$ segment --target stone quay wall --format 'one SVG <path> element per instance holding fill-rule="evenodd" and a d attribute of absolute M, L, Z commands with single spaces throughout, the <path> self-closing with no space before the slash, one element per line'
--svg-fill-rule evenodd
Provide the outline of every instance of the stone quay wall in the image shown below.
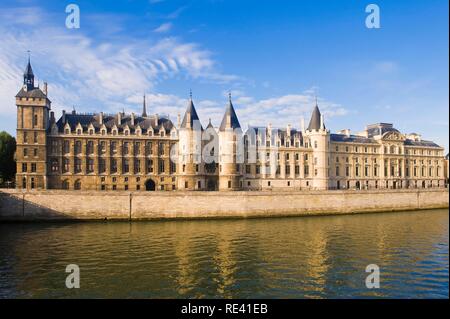
<path fill-rule="evenodd" d="M 449 194 L 447 189 L 344 191 L 339 190 L 284 192 L 280 191 L 230 192 L 137 192 L 101 191 L 88 192 L 56 190 L 23 192 L 18 190 L 4 190 L 0 191 L 0 221 L 33 221 L 56 220 L 140 220 L 163 219 L 218 218 L 238 218 L 324 215 L 428 209 L 449 207 Z"/>

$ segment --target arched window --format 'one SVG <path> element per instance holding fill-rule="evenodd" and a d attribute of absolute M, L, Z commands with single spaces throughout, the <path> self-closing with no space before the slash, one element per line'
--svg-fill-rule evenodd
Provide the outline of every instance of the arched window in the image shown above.
<path fill-rule="evenodd" d="M 67 190 L 69 189 L 69 182 L 67 179 L 63 181 L 62 184 L 62 189 Z"/>
<path fill-rule="evenodd" d="M 74 184 L 74 189 L 77 190 L 81 190 L 81 182 L 80 180 L 76 180 Z"/>

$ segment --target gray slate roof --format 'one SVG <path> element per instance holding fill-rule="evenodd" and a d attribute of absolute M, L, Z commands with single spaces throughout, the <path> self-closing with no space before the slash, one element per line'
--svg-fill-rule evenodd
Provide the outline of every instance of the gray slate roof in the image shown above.
<path fill-rule="evenodd" d="M 336 142 L 344 142 L 363 143 L 377 143 L 375 139 L 371 138 L 367 138 L 359 136 L 353 135 L 348 136 L 344 134 L 330 134 L 330 140 Z"/>
<path fill-rule="evenodd" d="M 35 98 L 47 98 L 47 97 L 40 88 L 36 88 L 27 91 L 22 88 L 18 93 L 16 96 L 22 98 L 22 97 Z"/>
<path fill-rule="evenodd" d="M 321 115 L 320 111 L 317 105 L 316 105 L 313 110 L 311 118 L 307 129 L 310 131 L 314 130 L 318 130 L 320 129 Z"/>
<path fill-rule="evenodd" d="M 29 76 L 34 76 L 34 75 L 31 65 L 30 60 L 28 60 L 28 63 L 24 72 L 24 76 L 31 75 Z"/>
<path fill-rule="evenodd" d="M 241 127 L 237 116 L 235 112 L 234 107 L 230 99 L 228 104 L 224 115 L 219 129 L 221 131 L 225 131 L 225 129 L 229 129 L 230 128 L 234 129 L 239 128 Z M 230 117 L 230 124 L 228 127 L 227 122 L 227 118 Z"/>
<path fill-rule="evenodd" d="M 405 139 L 405 145 L 415 146 L 432 147 L 440 147 L 439 145 L 431 141 L 422 140 L 420 141 L 415 141 L 407 139 L 406 141 Z"/>
<path fill-rule="evenodd" d="M 157 122 L 156 120 L 156 116 L 148 117 L 135 116 L 134 125 L 131 125 L 131 115 L 122 115 L 121 124 L 118 126 L 118 115 L 103 115 L 103 122 L 109 132 L 116 123 L 119 132 L 122 132 L 127 124 L 132 134 L 139 125 L 145 135 L 150 127 L 157 133 L 163 129 L 168 134 L 174 125 L 169 118 L 159 117 Z M 71 130 L 75 130 L 78 123 L 83 127 L 83 131 L 86 132 L 91 123 L 94 127 L 96 132 L 98 132 L 102 126 L 99 121 L 100 115 L 98 114 L 65 114 L 65 123 L 62 116 L 56 123 L 59 132 L 63 132 L 66 123 L 70 124 Z"/>
<path fill-rule="evenodd" d="M 191 98 L 190 100 L 184 116 L 183 120 L 181 124 L 181 128 L 187 128 L 188 114 L 190 114 L 190 127 L 193 128 L 194 122 L 194 121 L 198 121 L 200 124 L 201 129 L 203 129 L 199 118 L 197 113 L 193 102 Z"/>

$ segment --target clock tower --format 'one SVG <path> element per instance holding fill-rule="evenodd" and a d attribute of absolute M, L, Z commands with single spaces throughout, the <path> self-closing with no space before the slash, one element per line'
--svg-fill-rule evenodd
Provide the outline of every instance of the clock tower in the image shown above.
<path fill-rule="evenodd" d="M 44 83 L 44 91 L 34 85 L 34 74 L 29 59 L 23 75 L 23 86 L 16 96 L 17 116 L 17 130 L 16 137 L 17 141 L 16 158 L 17 165 L 16 186 L 19 189 L 47 189 L 47 132 L 49 125 L 49 113 L 51 106 L 51 102 L 47 96 L 47 85 Z"/>

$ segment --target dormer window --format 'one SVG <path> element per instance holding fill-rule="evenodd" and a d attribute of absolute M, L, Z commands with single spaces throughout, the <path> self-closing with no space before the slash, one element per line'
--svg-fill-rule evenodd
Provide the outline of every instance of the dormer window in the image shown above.
<path fill-rule="evenodd" d="M 89 130 L 89 135 L 93 135 L 94 134 L 94 130 L 92 129 Z"/>
<path fill-rule="evenodd" d="M 77 129 L 77 135 L 81 135 L 82 134 L 82 130 L 81 129 Z"/>
<path fill-rule="evenodd" d="M 149 136 L 153 136 L 153 131 L 149 130 L 148 134 Z"/>
<path fill-rule="evenodd" d="M 161 137 L 164 137 L 165 136 L 164 131 L 161 131 L 160 134 Z"/>
<path fill-rule="evenodd" d="M 101 135 L 106 135 L 106 130 L 104 129 L 101 130 Z"/>
<path fill-rule="evenodd" d="M 70 129 L 65 129 L 65 134 L 70 134 Z"/>

